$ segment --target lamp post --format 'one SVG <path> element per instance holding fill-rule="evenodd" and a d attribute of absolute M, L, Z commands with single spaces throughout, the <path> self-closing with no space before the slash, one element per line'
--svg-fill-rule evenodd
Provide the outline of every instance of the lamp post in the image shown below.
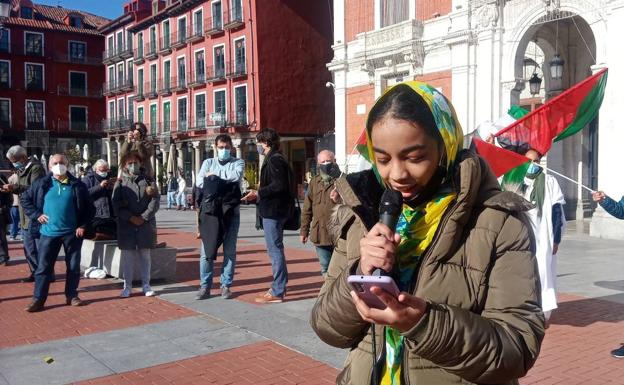
<path fill-rule="evenodd" d="M 533 73 L 532 77 L 529 79 L 530 93 L 534 96 L 540 93 L 542 79 L 539 77 L 537 73 Z"/>
<path fill-rule="evenodd" d="M 562 78 L 564 65 L 565 61 L 561 58 L 559 54 L 555 54 L 555 55 L 549 64 L 550 68 L 551 78 L 555 80 L 558 80 Z"/>

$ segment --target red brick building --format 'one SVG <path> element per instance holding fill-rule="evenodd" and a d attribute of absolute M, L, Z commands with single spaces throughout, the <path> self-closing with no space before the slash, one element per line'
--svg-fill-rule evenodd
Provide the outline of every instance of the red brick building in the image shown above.
<path fill-rule="evenodd" d="M 314 158 L 316 141 L 333 131 L 333 107 L 332 92 L 324 86 L 332 78 L 324 66 L 331 58 L 331 8 L 306 1 L 282 0 L 203 0 L 167 1 L 133 0 L 124 6 L 124 15 L 100 29 L 106 39 L 106 99 L 108 139 L 108 156 L 114 162 L 125 130 L 133 120 L 144 122 L 152 136 L 157 150 L 154 167 L 162 173 L 163 165 L 169 162 L 168 169 L 182 169 L 189 181 L 193 180 L 203 160 L 213 155 L 213 139 L 220 133 L 231 133 L 239 157 L 245 158 L 250 169 L 258 166 L 254 137 L 260 128 L 273 127 L 284 137 L 284 151 L 291 160 L 300 181 L 304 177 L 307 160 Z M 117 50 L 123 55 L 108 55 Z"/>
<path fill-rule="evenodd" d="M 0 146 L 3 154 L 7 146 L 20 143 L 29 148 L 31 152 L 49 154 L 55 152 L 62 152 L 71 147 L 87 144 L 98 153 L 100 148 L 101 122 L 105 115 L 101 86 L 104 79 L 101 68 L 101 53 L 104 47 L 104 39 L 97 29 L 109 20 L 88 13 L 57 7 L 34 4 L 29 0 L 12 0 L 10 17 L 4 22 L 4 28 L 0 33 L 0 126 L 2 138 Z"/>

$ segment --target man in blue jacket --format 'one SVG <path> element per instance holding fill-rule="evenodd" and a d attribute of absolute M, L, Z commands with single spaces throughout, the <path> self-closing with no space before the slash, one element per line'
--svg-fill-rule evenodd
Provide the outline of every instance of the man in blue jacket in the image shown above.
<path fill-rule="evenodd" d="M 31 219 L 29 231 L 40 234 L 38 264 L 35 273 L 35 285 L 33 299 L 25 310 L 29 312 L 35 312 L 43 310 L 47 297 L 56 259 L 62 244 L 65 252 L 66 273 L 65 292 L 67 305 L 79 306 L 83 304 L 77 293 L 80 276 L 80 254 L 82 243 L 86 228 L 93 218 L 95 209 L 86 186 L 75 177 L 67 172 L 69 163 L 67 157 L 62 154 L 54 154 L 49 161 L 49 174 L 37 180 L 21 197 L 21 203 L 26 214 Z"/>

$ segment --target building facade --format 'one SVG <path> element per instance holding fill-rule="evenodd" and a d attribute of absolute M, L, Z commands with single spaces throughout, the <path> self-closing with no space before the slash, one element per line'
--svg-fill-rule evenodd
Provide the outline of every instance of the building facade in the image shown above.
<path fill-rule="evenodd" d="M 3 155 L 9 145 L 22 144 L 32 153 L 42 155 L 57 152 L 64 152 L 78 144 L 92 149 L 101 147 L 101 122 L 105 115 L 101 85 L 104 79 L 101 69 L 100 55 L 104 45 L 104 38 L 96 29 L 109 21 L 88 13 L 61 8 L 34 4 L 28 0 L 13 0 L 10 17 L 4 21 L 4 28 L 0 30 L 0 124 L 1 134 L 0 149 Z"/>
<path fill-rule="evenodd" d="M 555 144 L 543 162 L 550 168 L 594 189 L 601 188 L 616 198 L 624 194 L 624 182 L 617 172 L 617 149 L 624 136 L 616 123 L 616 118 L 623 96 L 617 89 L 623 75 L 624 56 L 619 52 L 618 40 L 624 31 L 624 2 L 620 0 L 449 0 L 429 1 L 407 0 L 336 0 L 334 4 L 334 57 L 328 65 L 334 79 L 336 113 L 335 117 L 336 147 L 339 160 L 353 168 L 357 167 L 358 158 L 352 150 L 374 100 L 389 86 L 403 80 L 420 79 L 437 87 L 452 100 L 465 133 L 471 132 L 485 121 L 494 121 L 505 114 L 511 105 L 518 105 L 532 109 L 603 68 L 609 67 L 609 81 L 599 117 L 580 133 Z M 566 216 L 570 219 L 592 218 L 590 227 L 592 235 L 624 238 L 624 225 L 594 206 L 588 193 L 575 184 L 559 179 L 566 198 Z M 557 56 L 564 61 L 562 78 L 552 77 L 550 64 Z M 529 90 L 529 80 L 534 74 L 541 81 L 539 91 L 533 94 Z"/>
<path fill-rule="evenodd" d="M 106 61 L 106 99 L 108 137 L 104 149 L 114 163 L 130 122 L 144 122 L 155 145 L 154 169 L 160 177 L 167 171 L 182 172 L 189 182 L 193 182 L 203 160 L 214 155 L 214 138 L 221 133 L 229 133 L 233 138 L 237 155 L 246 160 L 249 175 L 254 175 L 259 163 L 254 138 L 259 128 L 270 127 L 277 129 L 284 138 L 284 150 L 293 163 L 299 182 L 303 179 L 306 169 L 306 161 L 315 156 L 315 143 L 333 130 L 333 99 L 325 85 L 331 78 L 324 66 L 331 57 L 331 9 L 326 6 L 320 10 L 313 5 L 274 0 L 255 1 L 223 0 L 134 1 L 126 5 L 125 13 L 148 9 L 148 15 L 125 20 L 123 16 L 100 30 L 106 35 L 106 52 L 116 51 L 127 52 Z"/>

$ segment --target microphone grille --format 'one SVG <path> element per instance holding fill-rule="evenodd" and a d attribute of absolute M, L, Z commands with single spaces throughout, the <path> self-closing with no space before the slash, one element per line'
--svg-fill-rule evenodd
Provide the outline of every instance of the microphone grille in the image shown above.
<path fill-rule="evenodd" d="M 399 214 L 401 211 L 403 200 L 401 192 L 394 190 L 390 189 L 386 189 L 383 194 L 381 198 L 379 213 L 395 214 Z"/>

